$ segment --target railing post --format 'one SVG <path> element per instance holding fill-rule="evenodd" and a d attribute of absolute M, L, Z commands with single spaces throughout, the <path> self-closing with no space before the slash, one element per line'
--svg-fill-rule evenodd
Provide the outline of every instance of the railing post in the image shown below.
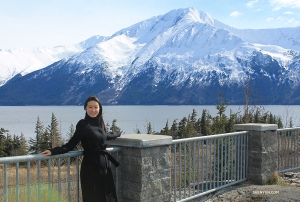
<path fill-rule="evenodd" d="M 114 140 L 108 141 L 109 146 L 115 146 L 122 147 L 122 149 L 119 153 L 119 159 L 120 165 L 118 168 L 119 183 L 118 194 L 118 198 L 120 202 L 130 201 L 139 202 L 137 201 L 149 202 L 153 202 L 157 201 L 162 202 L 171 200 L 171 148 L 172 138 L 171 136 L 139 134 L 126 134 Z"/>
<path fill-rule="evenodd" d="M 254 183 L 260 185 L 266 184 L 271 178 L 277 170 L 278 152 L 277 150 L 276 131 L 279 127 L 275 124 L 248 123 L 250 124 L 238 124 L 234 125 L 234 129 L 238 131 L 249 131 L 248 144 L 248 179 Z"/>

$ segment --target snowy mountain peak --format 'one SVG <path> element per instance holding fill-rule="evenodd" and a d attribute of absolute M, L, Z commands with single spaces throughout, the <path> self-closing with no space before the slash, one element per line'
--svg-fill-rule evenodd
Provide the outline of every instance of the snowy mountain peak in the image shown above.
<path fill-rule="evenodd" d="M 214 19 L 208 13 L 201 11 L 198 10 L 194 8 L 187 8 L 183 9 L 179 9 L 171 11 L 164 16 L 164 18 L 172 18 L 176 20 L 177 21 L 182 20 L 186 23 L 192 22 L 207 23 L 211 25 L 215 24 L 214 23 Z"/>

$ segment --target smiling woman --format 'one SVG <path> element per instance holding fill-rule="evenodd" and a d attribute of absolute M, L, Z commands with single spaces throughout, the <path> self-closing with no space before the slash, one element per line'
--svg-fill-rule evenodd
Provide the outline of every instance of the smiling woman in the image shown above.
<path fill-rule="evenodd" d="M 97 101 L 94 101 L 92 100 L 88 102 L 85 105 L 85 109 L 87 113 L 90 117 L 94 118 L 100 113 L 98 112 L 103 110 L 101 109 L 99 109 L 99 105 Z"/>
<path fill-rule="evenodd" d="M 45 156 L 60 154 L 68 152 L 74 149 L 80 141 L 84 150 L 83 152 L 84 156 L 82 162 L 80 173 L 80 179 L 82 191 L 83 202 L 94 202 L 98 201 L 109 202 L 117 202 L 117 197 L 113 177 L 109 161 L 110 161 L 116 166 L 120 165 L 106 150 L 106 141 L 118 138 L 121 134 L 120 132 L 108 133 L 105 126 L 102 115 L 102 105 L 99 99 L 96 96 L 92 95 L 85 101 L 84 108 L 86 111 L 85 119 L 80 120 L 77 124 L 75 132 L 70 141 L 62 146 L 53 148 L 42 152 Z"/>

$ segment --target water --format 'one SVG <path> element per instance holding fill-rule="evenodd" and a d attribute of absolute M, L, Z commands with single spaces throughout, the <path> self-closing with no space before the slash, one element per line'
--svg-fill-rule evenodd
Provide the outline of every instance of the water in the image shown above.
<path fill-rule="evenodd" d="M 105 122 L 111 124 L 114 119 L 118 120 L 116 124 L 124 131 L 125 134 L 135 133 L 138 128 L 142 133 L 146 133 L 147 123 L 150 123 L 154 131 L 160 131 L 165 125 L 168 119 L 169 127 L 170 127 L 175 119 L 178 119 L 178 121 L 192 113 L 193 109 L 197 110 L 198 118 L 200 118 L 203 109 L 207 109 L 212 116 L 216 116 L 217 111 L 214 105 L 183 105 L 175 106 L 157 105 L 145 106 L 135 105 L 127 106 L 103 106 L 103 114 Z M 35 128 L 38 116 L 45 128 L 51 123 L 52 112 L 56 116 L 62 136 L 65 138 L 72 123 L 75 126 L 80 119 L 84 118 L 85 112 L 82 106 L 0 106 L 0 128 L 5 128 L 11 134 L 21 135 L 22 132 L 28 141 L 30 137 L 35 137 Z M 274 115 L 281 116 L 284 124 L 288 122 L 288 117 L 292 116 L 295 125 L 299 125 L 297 113 L 300 109 L 300 105 L 282 106 L 284 105 L 264 105 L 265 111 L 270 111 Z M 243 106 L 231 105 L 227 107 L 226 113 L 227 117 L 230 113 L 230 110 L 236 112 L 243 109 Z"/>

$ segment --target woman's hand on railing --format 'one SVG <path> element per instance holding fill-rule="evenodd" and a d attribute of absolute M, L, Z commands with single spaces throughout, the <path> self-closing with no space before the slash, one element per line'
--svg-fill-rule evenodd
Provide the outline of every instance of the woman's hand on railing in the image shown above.
<path fill-rule="evenodd" d="M 50 150 L 46 150 L 40 153 L 41 154 L 42 154 L 46 156 L 50 156 L 51 155 L 51 151 Z"/>

